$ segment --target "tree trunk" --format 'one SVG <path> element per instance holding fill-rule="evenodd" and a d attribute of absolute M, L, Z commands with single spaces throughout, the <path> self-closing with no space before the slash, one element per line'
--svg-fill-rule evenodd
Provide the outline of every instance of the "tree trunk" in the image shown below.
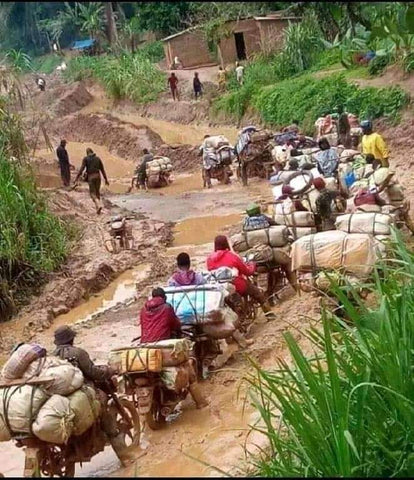
<path fill-rule="evenodd" d="M 106 20 L 107 26 L 107 34 L 110 45 L 112 46 L 116 43 L 117 39 L 117 31 L 113 13 L 112 2 L 106 2 L 105 5 Z"/>

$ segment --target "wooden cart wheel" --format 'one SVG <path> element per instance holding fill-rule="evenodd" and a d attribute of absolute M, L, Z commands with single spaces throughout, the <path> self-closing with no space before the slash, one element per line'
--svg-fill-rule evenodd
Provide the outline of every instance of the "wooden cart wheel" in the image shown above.
<path fill-rule="evenodd" d="M 141 432 L 139 415 L 133 402 L 125 398 L 121 398 L 119 401 L 123 408 L 128 418 L 128 422 L 123 416 L 114 403 L 110 407 L 116 416 L 117 427 L 124 438 L 125 448 L 136 447 L 140 446 L 140 434 Z"/>

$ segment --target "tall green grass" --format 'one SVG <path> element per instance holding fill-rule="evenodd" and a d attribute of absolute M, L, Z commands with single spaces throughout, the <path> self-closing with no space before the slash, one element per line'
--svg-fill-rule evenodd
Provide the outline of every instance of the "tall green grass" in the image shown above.
<path fill-rule="evenodd" d="M 0 321 L 6 320 L 14 311 L 16 297 L 21 297 L 27 287 L 37 284 L 41 275 L 57 268 L 64 260 L 68 252 L 68 231 L 64 223 L 49 212 L 45 198 L 36 188 L 33 174 L 27 161 L 27 150 L 22 133 L 22 126 L 18 117 L 8 111 L 7 106 L 3 103 L 0 109 Z"/>
<path fill-rule="evenodd" d="M 150 60 L 151 54 L 138 51 L 137 54 L 124 53 L 119 56 L 109 55 L 105 55 L 97 57 L 89 57 L 83 56 L 77 57 L 71 60 L 65 73 L 66 78 L 73 81 L 89 78 L 93 78 L 100 82 L 110 96 L 116 99 L 129 99 L 139 104 L 144 104 L 156 100 L 161 92 L 166 89 L 166 75 Z"/>
<path fill-rule="evenodd" d="M 377 301 L 374 307 L 367 307 L 358 296 L 355 287 L 348 285 L 345 291 L 334 284 L 333 288 L 342 303 L 350 323 L 346 323 L 324 310 L 320 328 L 313 328 L 304 333 L 313 349 L 313 355 L 306 355 L 290 333 L 284 334 L 291 356 L 291 363 L 280 360 L 275 371 L 265 371 L 257 367 L 256 372 L 249 377 L 253 402 L 260 413 L 264 424 L 262 430 L 270 441 L 271 453 L 253 461 L 259 475 L 270 477 L 357 477 L 410 477 L 414 475 L 414 378 L 413 374 L 414 356 L 414 255 L 408 251 L 400 235 L 395 233 L 393 259 L 378 266 L 371 289 Z"/>

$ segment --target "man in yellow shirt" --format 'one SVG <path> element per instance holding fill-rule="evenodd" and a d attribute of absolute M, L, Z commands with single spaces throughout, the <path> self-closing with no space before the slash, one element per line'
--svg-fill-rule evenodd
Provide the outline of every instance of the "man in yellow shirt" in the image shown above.
<path fill-rule="evenodd" d="M 388 159 L 389 155 L 389 151 L 387 146 L 382 136 L 376 132 L 373 132 L 372 127 L 372 122 L 368 120 L 361 121 L 361 127 L 363 132 L 362 143 L 362 153 L 366 155 L 367 154 L 372 154 L 376 160 L 380 160 L 382 167 L 388 167 L 389 165 Z"/>

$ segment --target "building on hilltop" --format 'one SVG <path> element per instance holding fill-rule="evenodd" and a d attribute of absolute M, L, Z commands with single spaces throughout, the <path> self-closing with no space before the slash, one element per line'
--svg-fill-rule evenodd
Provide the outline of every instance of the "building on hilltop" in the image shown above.
<path fill-rule="evenodd" d="M 184 68 L 191 68 L 217 64 L 217 60 L 222 67 L 240 60 L 244 60 L 249 58 L 255 53 L 262 51 L 276 50 L 282 47 L 285 29 L 290 23 L 300 21 L 299 17 L 286 15 L 282 12 L 276 12 L 265 16 L 226 21 L 222 28 L 224 32 L 217 46 L 217 59 L 215 59 L 208 46 L 207 40 L 202 30 L 197 27 L 193 27 L 163 39 L 165 54 L 168 66 L 172 64 L 175 57 L 179 58 Z"/>

